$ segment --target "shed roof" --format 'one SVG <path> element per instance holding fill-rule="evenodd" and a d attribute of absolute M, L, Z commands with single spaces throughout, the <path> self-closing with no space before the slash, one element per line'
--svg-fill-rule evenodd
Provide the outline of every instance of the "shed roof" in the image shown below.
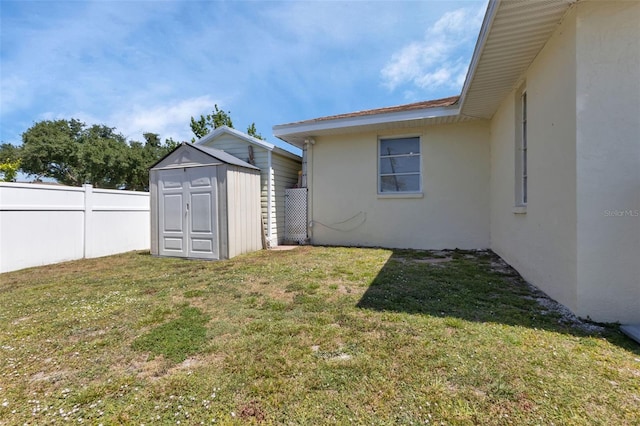
<path fill-rule="evenodd" d="M 491 118 L 502 100 L 518 83 L 524 73 L 546 43 L 562 20 L 567 10 L 576 0 L 510 1 L 490 0 L 487 9 L 461 95 L 442 99 L 336 115 L 274 126 L 273 131 L 275 136 L 292 144 L 301 147 L 307 139 L 317 136 L 353 132 L 386 130 L 435 124 L 451 123 Z"/>
<path fill-rule="evenodd" d="M 239 159 L 236 157 L 221 150 L 209 147 L 196 145 L 192 143 L 182 142 L 180 145 L 155 163 L 150 169 L 154 169 L 159 164 L 163 162 L 167 158 L 180 149 L 192 149 L 203 153 L 210 157 L 223 163 L 256 170 L 259 170 L 259 168 L 244 161 Z"/>

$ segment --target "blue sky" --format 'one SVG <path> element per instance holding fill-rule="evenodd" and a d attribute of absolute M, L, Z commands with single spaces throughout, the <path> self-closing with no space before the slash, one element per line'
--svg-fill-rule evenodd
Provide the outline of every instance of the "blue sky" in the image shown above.
<path fill-rule="evenodd" d="M 486 0 L 454 1 L 109 1 L 20 1 L 0 0 L 0 141 L 21 144 L 21 134 L 35 122 L 46 119 L 77 118 L 89 124 L 108 124 L 131 140 L 142 140 L 142 132 L 159 133 L 163 139 L 191 140 L 190 117 L 211 112 L 215 104 L 231 114 L 236 128 L 243 131 L 254 121 L 259 132 L 272 143 L 280 143 L 272 135 L 272 126 L 311 118 L 451 96 L 460 92 L 486 7 Z"/>

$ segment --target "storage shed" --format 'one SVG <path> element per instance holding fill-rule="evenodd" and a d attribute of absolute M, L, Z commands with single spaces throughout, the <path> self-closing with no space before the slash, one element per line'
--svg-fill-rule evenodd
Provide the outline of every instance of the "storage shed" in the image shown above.
<path fill-rule="evenodd" d="M 183 143 L 150 168 L 151 228 L 151 251 L 152 255 L 208 259 L 226 259 L 262 248 L 262 235 L 260 213 L 260 172 L 258 168 L 220 150 L 188 143 Z"/>
<path fill-rule="evenodd" d="M 285 189 L 296 187 L 301 169 L 302 158 L 298 155 L 234 129 L 225 126 L 221 126 L 194 143 L 198 146 L 206 146 L 222 150 L 259 168 L 261 172 L 260 182 L 261 188 L 260 197 L 264 232 L 269 246 L 273 247 L 284 242 L 285 232 Z"/>

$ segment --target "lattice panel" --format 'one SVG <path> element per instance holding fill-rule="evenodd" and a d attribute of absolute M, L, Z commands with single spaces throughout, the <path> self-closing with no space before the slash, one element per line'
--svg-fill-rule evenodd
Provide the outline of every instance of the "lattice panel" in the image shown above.
<path fill-rule="evenodd" d="M 308 237 L 307 232 L 307 188 L 285 189 L 285 241 L 290 242 L 305 243 Z"/>

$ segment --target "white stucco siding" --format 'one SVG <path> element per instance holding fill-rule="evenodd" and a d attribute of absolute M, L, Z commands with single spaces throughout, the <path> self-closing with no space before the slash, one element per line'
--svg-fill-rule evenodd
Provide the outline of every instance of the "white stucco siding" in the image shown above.
<path fill-rule="evenodd" d="M 279 244 L 283 243 L 285 235 L 285 189 L 292 188 L 297 184 L 298 178 L 298 173 L 301 169 L 301 162 L 274 153 L 272 154 L 273 184 L 273 234 L 272 239 Z"/>
<path fill-rule="evenodd" d="M 489 151 L 487 122 L 474 122 L 465 124 L 433 126 L 413 129 L 403 129 L 402 134 L 389 134 L 379 135 L 374 133 L 320 137 L 312 147 L 310 172 L 312 185 L 310 218 L 312 222 L 311 239 L 314 244 L 375 246 L 426 249 L 457 248 L 485 248 L 489 246 Z M 419 198 L 382 198 L 377 192 L 378 137 L 383 136 L 409 136 L 421 136 L 421 151 L 423 196 Z"/>
<path fill-rule="evenodd" d="M 534 61 L 514 91 L 502 103 L 491 124 L 491 248 L 520 272 L 524 278 L 573 310 L 577 309 L 576 268 L 576 237 L 575 82 L 575 26 L 574 11 L 570 13 Z M 528 201 L 525 213 L 514 208 L 516 204 L 516 114 L 521 84 L 527 89 L 527 131 Z"/>
<path fill-rule="evenodd" d="M 632 1 L 609 1 L 605 2 L 578 2 L 577 7 L 577 113 L 577 166 L 578 288 L 578 314 L 602 321 L 619 321 L 623 323 L 640 323 L 640 3 Z"/>

